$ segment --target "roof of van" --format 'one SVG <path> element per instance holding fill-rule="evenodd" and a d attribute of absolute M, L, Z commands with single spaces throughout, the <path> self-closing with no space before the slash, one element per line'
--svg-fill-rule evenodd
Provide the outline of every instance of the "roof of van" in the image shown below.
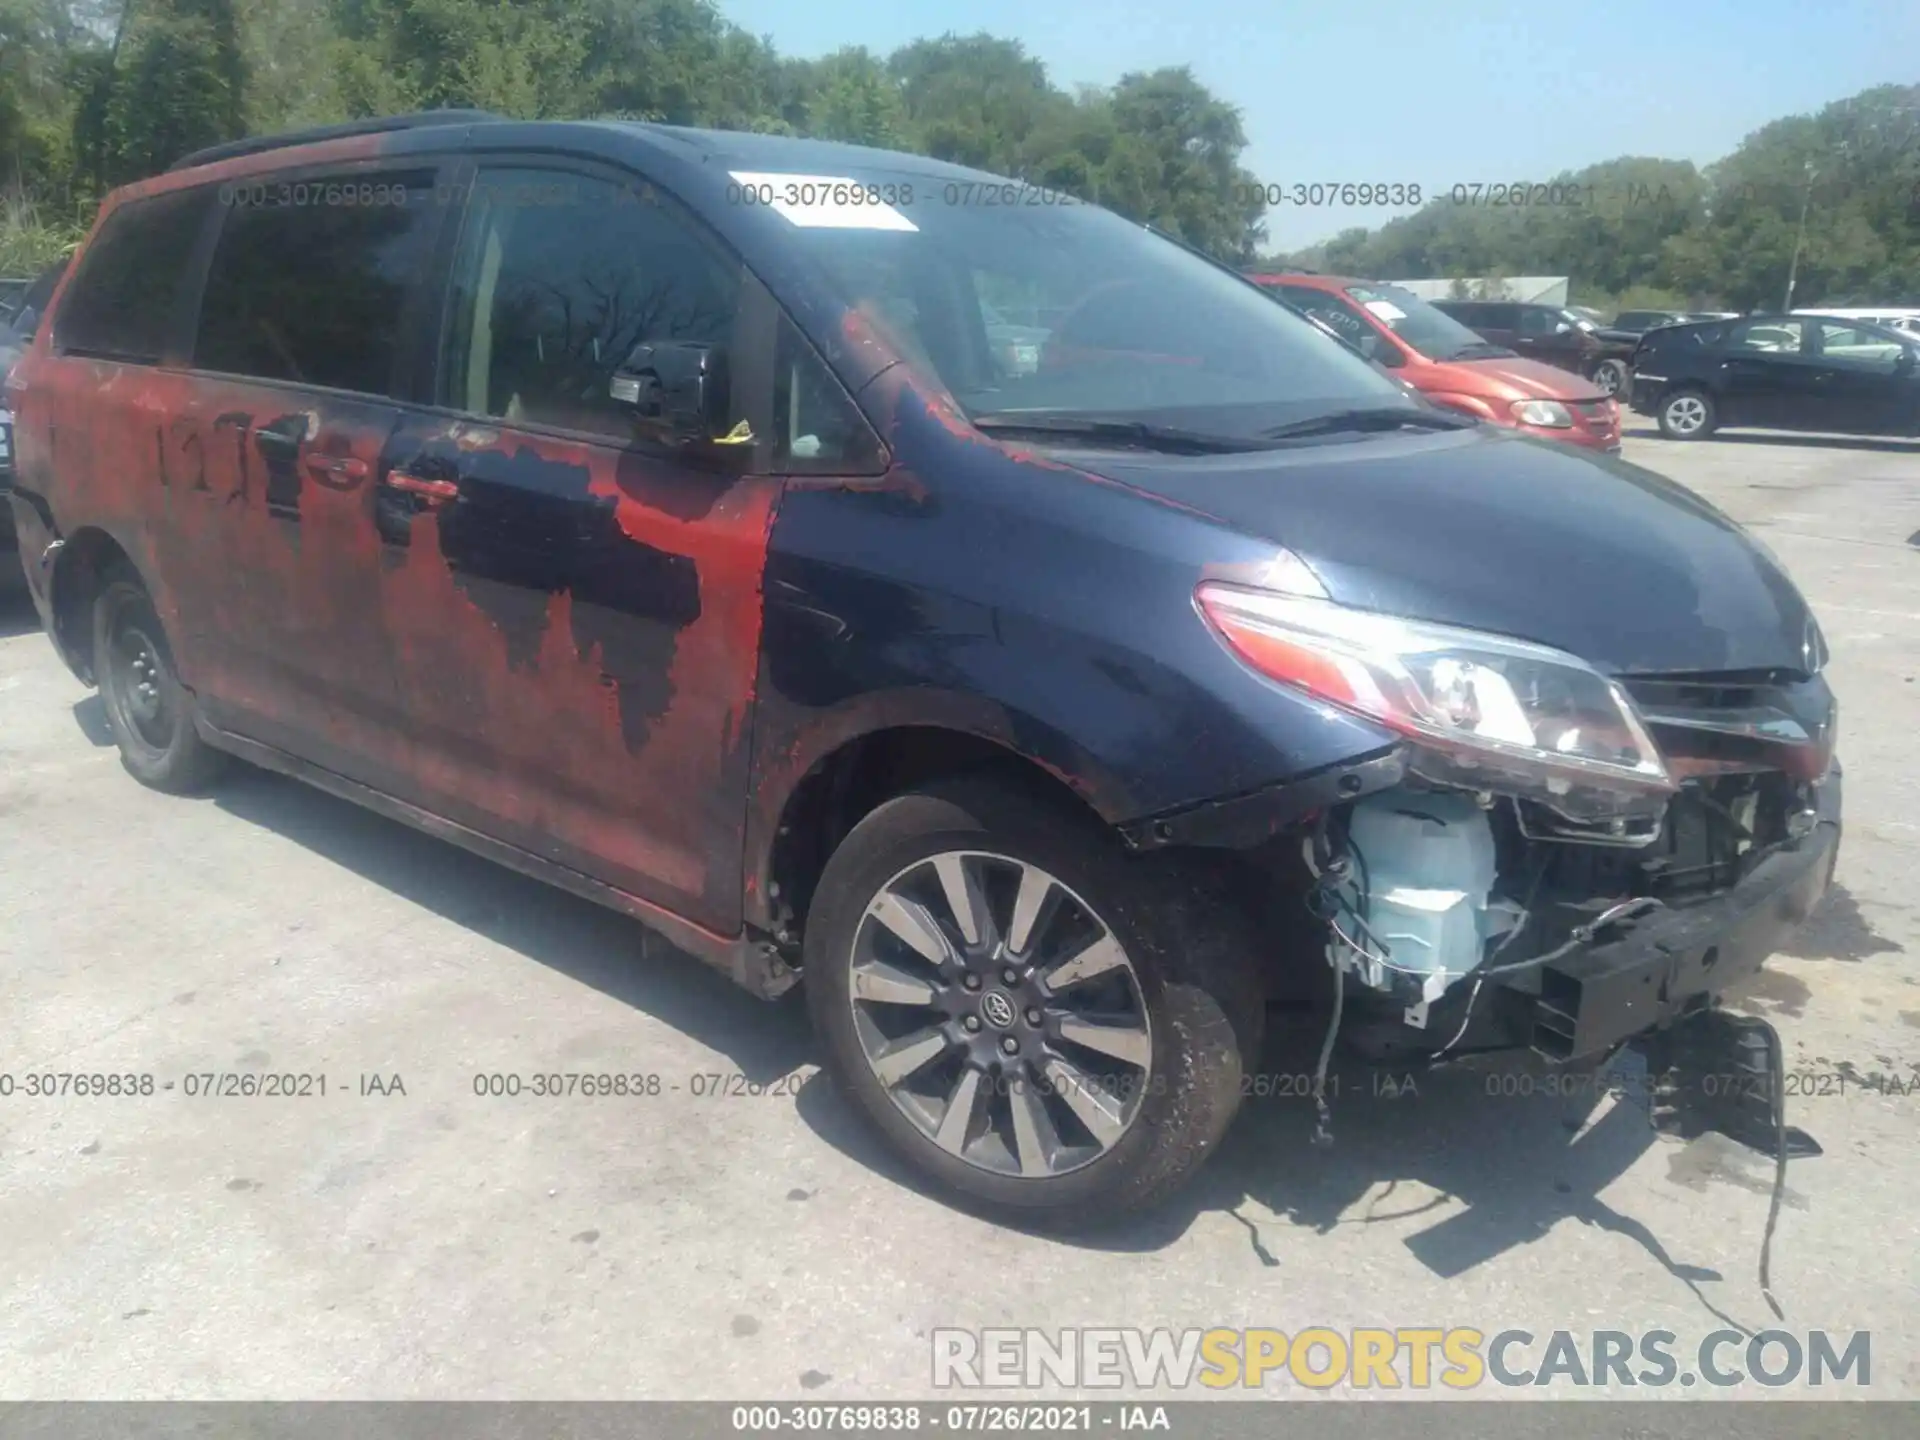
<path fill-rule="evenodd" d="M 500 127 L 500 140 L 514 144 L 535 134 L 545 141 L 565 132 L 617 133 L 696 165 L 723 161 L 736 168 L 798 174 L 831 174 L 848 170 L 913 174 L 946 180 L 1006 181 L 1004 177 L 915 154 L 833 141 L 615 119 L 524 121 L 476 110 L 436 110 L 369 119 L 229 142 L 189 153 L 169 167 L 169 174 L 229 160 L 343 140 L 405 135 L 411 145 L 429 146 L 450 137 L 435 132 L 455 131 L 463 144 L 470 143 L 473 130 Z"/>
<path fill-rule="evenodd" d="M 743 162 L 756 168 L 764 166 L 786 171 L 829 172 L 836 169 L 895 170 L 955 179 L 989 179 L 1002 182 L 1007 178 L 922 155 L 843 142 L 751 132 L 708 129 L 632 121 L 581 122 L 623 130 L 664 147 L 678 147 L 704 158 Z"/>

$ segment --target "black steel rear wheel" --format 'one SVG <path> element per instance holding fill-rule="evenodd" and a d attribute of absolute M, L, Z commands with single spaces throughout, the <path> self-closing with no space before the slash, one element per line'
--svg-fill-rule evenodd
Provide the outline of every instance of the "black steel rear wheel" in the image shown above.
<path fill-rule="evenodd" d="M 108 721 L 128 772 L 149 787 L 173 793 L 192 793 L 207 785 L 222 769 L 225 756 L 206 745 L 195 729 L 192 697 L 180 684 L 166 636 L 147 590 L 130 572 L 118 571 L 109 576 L 94 605 L 94 667 Z"/>

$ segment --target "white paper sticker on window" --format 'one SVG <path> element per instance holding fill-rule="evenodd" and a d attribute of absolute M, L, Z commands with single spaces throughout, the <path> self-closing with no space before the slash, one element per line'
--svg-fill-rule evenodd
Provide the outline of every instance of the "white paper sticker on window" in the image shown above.
<path fill-rule="evenodd" d="M 1383 299 L 1377 299 L 1365 302 L 1365 308 L 1384 321 L 1390 323 L 1406 317 L 1407 312 L 1391 302 Z"/>
<path fill-rule="evenodd" d="M 729 187 L 728 198 L 744 205 L 764 205 L 799 227 L 917 232 L 917 228 L 905 215 L 882 198 L 887 187 L 867 184 L 848 177 L 768 172 L 728 172 L 735 184 Z"/>

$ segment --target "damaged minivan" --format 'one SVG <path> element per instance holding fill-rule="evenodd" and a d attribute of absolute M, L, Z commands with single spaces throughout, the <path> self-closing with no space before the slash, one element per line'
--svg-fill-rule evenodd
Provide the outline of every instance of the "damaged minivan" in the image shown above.
<path fill-rule="evenodd" d="M 859 1114 L 924 1176 L 990 1210 L 1074 1222 L 1155 1204 L 1193 1176 L 1256 1081 L 1269 1002 L 1314 1006 L 1327 1040 L 1286 1065 L 1310 1071 L 1336 1041 L 1409 1063 L 1513 1047 L 1565 1065 L 1687 1035 L 1820 899 L 1838 853 L 1841 790 L 1821 629 L 1775 558 L 1712 506 L 1651 472 L 1438 411 L 1243 279 L 1155 231 L 1067 197 L 927 159 L 840 145 L 631 123 L 524 123 L 444 111 L 219 147 L 112 196 L 8 387 L 19 466 L 13 508 L 33 599 L 65 663 L 99 689 L 127 770 L 163 791 L 206 787 L 233 758 L 292 775 L 633 916 L 765 998 L 803 985 L 827 1068 Z"/>

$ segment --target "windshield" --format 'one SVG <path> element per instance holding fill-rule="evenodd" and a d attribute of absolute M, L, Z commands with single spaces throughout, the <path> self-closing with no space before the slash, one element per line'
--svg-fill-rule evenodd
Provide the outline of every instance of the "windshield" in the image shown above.
<path fill-rule="evenodd" d="M 1488 344 L 1480 335 L 1406 289 L 1385 284 L 1348 286 L 1346 293 L 1418 353 L 1429 359 L 1443 361 L 1505 352 Z"/>
<path fill-rule="evenodd" d="M 876 324 L 908 362 L 943 386 L 969 416 L 1076 417 L 1153 423 L 1218 436 L 1255 437 L 1281 424 L 1328 413 L 1378 406 L 1419 407 L 1399 386 L 1322 331 L 1267 299 L 1258 288 L 1180 246 L 1096 207 L 1069 201 L 1008 207 L 949 201 L 957 187 L 914 176 L 915 205 L 900 207 L 910 226 L 795 227 L 794 239 L 812 253 L 843 300 Z"/>

